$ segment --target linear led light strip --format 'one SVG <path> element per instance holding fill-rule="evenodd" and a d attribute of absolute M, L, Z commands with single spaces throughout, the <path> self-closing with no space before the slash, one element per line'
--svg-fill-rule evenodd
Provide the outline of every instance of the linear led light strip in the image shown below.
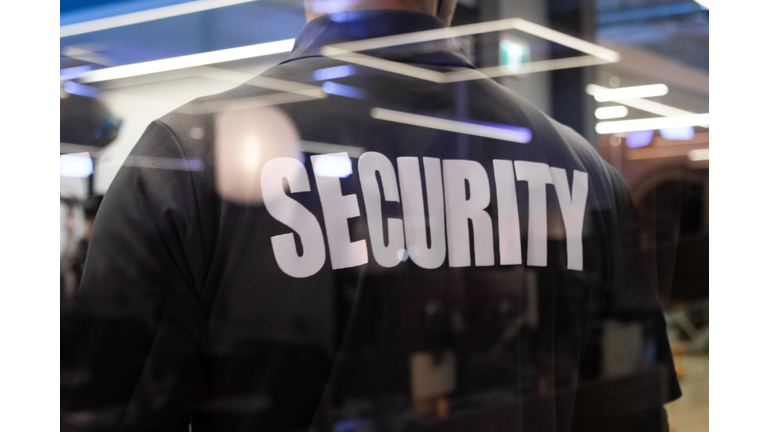
<path fill-rule="evenodd" d="M 252 2 L 258 0 L 198 0 L 157 8 L 104 18 L 73 24 L 62 26 L 60 28 L 60 38 L 119 27 L 192 13 L 240 4 Z"/>
<path fill-rule="evenodd" d="M 681 116 L 661 117 L 644 119 L 603 122 L 596 123 L 596 131 L 601 134 L 617 133 L 670 128 L 692 126 L 705 125 L 709 125 L 709 113 L 704 114 L 698 114 Z"/>
<path fill-rule="evenodd" d="M 617 103 L 638 109 L 665 117 L 686 116 L 696 115 L 695 113 L 677 108 L 664 104 L 644 99 L 625 99 L 617 101 Z M 588 85 L 586 90 L 588 94 L 593 95 L 600 91 L 608 90 L 610 89 L 594 84 Z M 708 127 L 708 124 L 697 124 L 696 126 Z"/>
<path fill-rule="evenodd" d="M 527 144 L 531 139 L 531 134 L 529 130 L 510 130 L 499 127 L 480 125 L 470 123 L 414 114 L 410 113 L 379 108 L 373 108 L 370 112 L 370 116 L 375 119 L 383 120 L 428 128 L 484 137 Z"/>
<path fill-rule="evenodd" d="M 341 51 L 354 52 L 415 43 L 446 39 L 491 32 L 516 29 L 530 34 L 604 59 L 609 62 L 617 62 L 620 57 L 618 53 L 608 49 L 519 18 L 506 19 L 441 29 L 430 30 L 344 43 L 329 45 L 324 48 L 334 48 Z"/>
<path fill-rule="evenodd" d="M 221 50 L 163 59 L 145 62 L 100 69 L 88 73 L 80 82 L 85 83 L 90 83 L 117 79 L 168 71 L 211 64 L 256 57 L 292 51 L 294 43 L 294 38 L 277 41 Z"/>
<path fill-rule="evenodd" d="M 238 84 L 244 84 L 286 92 L 313 96 L 326 97 L 320 86 L 311 85 L 264 76 L 253 76 L 252 74 L 206 66 L 202 66 L 195 69 L 196 75 Z"/>
<path fill-rule="evenodd" d="M 439 83 L 443 83 L 537 72 L 618 62 L 620 55 L 616 52 L 528 21 L 518 18 L 507 19 L 455 27 L 417 32 L 325 46 L 321 52 L 324 56 L 340 58 L 346 61 L 396 73 Z M 590 55 L 572 58 L 548 60 L 523 64 L 519 68 L 495 67 L 472 70 L 443 73 L 360 54 L 359 51 L 369 50 L 422 42 L 433 41 L 490 32 L 515 29 L 580 51 Z"/>
<path fill-rule="evenodd" d="M 636 99 L 666 95 L 668 92 L 668 87 L 663 84 L 659 84 L 638 86 L 608 89 L 591 84 L 586 87 L 587 93 L 594 96 L 595 100 L 599 102 L 618 101 L 629 99 Z"/>

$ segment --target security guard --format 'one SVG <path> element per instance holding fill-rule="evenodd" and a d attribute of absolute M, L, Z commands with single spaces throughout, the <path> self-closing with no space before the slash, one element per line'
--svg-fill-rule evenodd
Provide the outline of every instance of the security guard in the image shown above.
<path fill-rule="evenodd" d="M 340 2 L 307 1 L 308 19 L 288 60 L 234 90 L 192 101 L 151 124 L 112 183 L 96 219 L 84 276 L 78 292 L 78 343 L 62 355 L 62 430 L 326 431 L 455 430 L 490 431 L 665 430 L 664 404 L 680 396 L 659 305 L 640 263 L 632 201 L 621 178 L 584 139 L 490 79 L 429 79 L 458 72 L 472 78 L 474 69 L 451 39 L 378 39 L 445 28 L 456 2 L 388 0 L 351 2 L 343 12 L 331 8 Z M 379 42 L 362 48 L 349 43 L 374 40 Z"/>

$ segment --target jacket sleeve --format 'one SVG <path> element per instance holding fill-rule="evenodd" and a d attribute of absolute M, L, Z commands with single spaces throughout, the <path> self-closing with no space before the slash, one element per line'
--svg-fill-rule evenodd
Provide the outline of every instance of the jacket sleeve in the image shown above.
<path fill-rule="evenodd" d="M 63 327 L 72 331 L 66 337 L 62 329 L 62 365 L 62 430 L 145 430 L 186 431 L 194 404 L 205 392 L 206 333 L 205 316 L 199 298 L 205 276 L 204 250 L 198 215 L 198 201 L 192 177 L 196 173 L 190 169 L 179 144 L 168 127 L 157 121 L 149 126 L 110 186 L 95 220 L 82 281 L 76 296 L 77 305 L 74 314 L 61 315 Z"/>

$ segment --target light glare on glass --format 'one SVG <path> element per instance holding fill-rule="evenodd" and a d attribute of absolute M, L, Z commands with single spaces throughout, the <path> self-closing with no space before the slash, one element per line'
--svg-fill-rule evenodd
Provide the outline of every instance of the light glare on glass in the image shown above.
<path fill-rule="evenodd" d="M 628 109 L 624 106 L 612 106 L 606 107 L 597 108 L 595 112 L 595 116 L 599 119 L 607 119 L 620 118 L 625 117 L 628 113 Z"/>
<path fill-rule="evenodd" d="M 60 155 L 60 176 L 69 177 L 79 177 L 83 178 L 91 175 L 93 170 L 93 163 L 90 157 L 78 155 Z"/>
<path fill-rule="evenodd" d="M 645 119 L 598 122 L 595 128 L 599 134 L 604 134 L 648 130 L 656 130 L 666 128 L 689 126 L 709 125 L 709 113 L 704 114 L 686 115 L 680 116 L 660 117 Z"/>
<path fill-rule="evenodd" d="M 666 95 L 668 92 L 668 87 L 663 84 L 656 84 L 652 85 L 627 87 L 612 89 L 607 89 L 596 91 L 594 94 L 595 99 L 600 102 L 625 100 L 659 96 Z"/>
<path fill-rule="evenodd" d="M 313 164 L 315 173 L 320 176 L 328 177 L 347 178 L 352 172 L 351 158 L 337 155 L 320 155 L 315 160 Z"/>

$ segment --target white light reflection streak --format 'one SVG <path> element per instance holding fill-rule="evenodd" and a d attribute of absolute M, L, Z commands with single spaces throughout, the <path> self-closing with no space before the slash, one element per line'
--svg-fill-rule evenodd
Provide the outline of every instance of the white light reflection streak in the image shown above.
<path fill-rule="evenodd" d="M 695 126 L 704 124 L 709 125 L 709 113 L 705 114 L 699 114 L 683 116 L 663 117 L 644 119 L 615 121 L 609 122 L 598 122 L 595 129 L 598 133 L 603 134 L 626 132 L 649 130 L 687 126 Z"/>
<path fill-rule="evenodd" d="M 213 9 L 234 5 L 252 2 L 258 0 L 198 0 L 178 4 L 104 18 L 66 25 L 60 27 L 60 38 L 114 28 L 145 22 L 198 12 Z"/>
<path fill-rule="evenodd" d="M 595 112 L 595 116 L 599 119 L 609 119 L 620 118 L 625 117 L 628 113 L 628 109 L 624 106 L 620 105 L 616 106 L 603 107 L 597 108 Z"/>
<path fill-rule="evenodd" d="M 609 89 L 603 88 L 597 91 L 594 86 L 588 86 L 587 92 L 593 95 L 596 101 L 600 102 L 615 101 L 620 101 L 626 99 L 636 99 L 649 97 L 662 96 L 668 94 L 668 87 L 663 84 L 656 84 L 652 85 L 648 85 Z M 594 91 L 594 93 L 590 93 L 590 91 Z"/>
<path fill-rule="evenodd" d="M 476 136 L 515 142 L 524 144 L 530 142 L 531 138 L 531 132 L 525 128 L 519 127 L 515 127 L 516 130 L 506 129 L 503 124 L 498 127 L 482 125 L 427 116 L 379 108 L 373 108 L 370 114 L 372 118 L 423 127 Z"/>
<path fill-rule="evenodd" d="M 89 73 L 80 81 L 86 83 L 105 81 L 174 70 L 230 61 L 288 52 L 292 50 L 294 43 L 294 38 L 278 41 L 201 53 L 113 67 L 96 70 Z"/>
<path fill-rule="evenodd" d="M 695 113 L 677 108 L 657 102 L 644 99 L 627 99 L 616 102 L 621 104 L 665 117 L 674 116 L 681 116 L 694 115 Z M 594 84 L 589 84 L 586 89 L 587 94 L 593 95 L 598 91 L 604 90 L 608 89 Z M 698 125 L 696 126 L 708 127 L 708 125 Z"/>

